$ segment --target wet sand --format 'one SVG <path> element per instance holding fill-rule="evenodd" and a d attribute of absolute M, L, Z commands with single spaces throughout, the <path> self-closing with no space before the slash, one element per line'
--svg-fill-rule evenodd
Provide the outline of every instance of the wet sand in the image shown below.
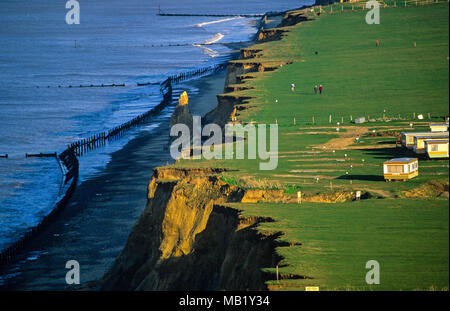
<path fill-rule="evenodd" d="M 151 178 L 152 168 L 172 162 L 169 151 L 165 149 L 169 136 L 169 120 L 175 105 L 168 107 L 157 117 L 142 128 L 159 121 L 163 124 L 152 132 L 143 130 L 122 149 L 112 154 L 111 160 L 103 171 L 79 185 L 71 201 L 55 222 L 34 240 L 23 254 L 19 255 L 16 263 L 0 270 L 2 276 L 9 275 L 11 279 L 5 284 L 0 284 L 0 290 L 74 290 L 80 287 L 65 284 L 65 276 L 68 271 L 65 267 L 67 260 L 77 260 L 80 265 L 81 285 L 83 289 L 97 289 L 95 280 L 100 280 L 110 267 L 123 248 L 130 232 L 146 205 L 147 186 Z M 198 90 L 197 94 L 188 92 L 190 109 L 193 115 L 203 115 L 217 106 L 216 94 L 223 93 L 225 78 L 225 71 L 187 83 L 174 86 L 174 91 L 179 92 L 193 88 Z"/>

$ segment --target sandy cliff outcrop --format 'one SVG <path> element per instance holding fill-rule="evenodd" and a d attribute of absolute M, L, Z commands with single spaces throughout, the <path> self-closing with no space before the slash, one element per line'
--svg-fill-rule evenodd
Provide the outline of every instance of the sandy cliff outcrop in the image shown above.
<path fill-rule="evenodd" d="M 169 167 L 155 170 L 153 178 L 148 187 L 148 203 L 143 213 L 131 232 L 125 247 L 110 270 L 101 281 L 101 289 L 107 290 L 266 290 L 265 280 L 274 279 L 274 275 L 266 275 L 261 268 L 275 267 L 281 259 L 274 248 L 285 246 L 277 240 L 282 233 L 262 234 L 254 227 L 259 223 L 273 220 L 261 217 L 243 217 L 238 210 L 225 206 L 227 202 L 287 201 L 282 192 L 271 194 L 261 191 L 248 192 L 222 182 L 215 174 L 220 173 L 222 169 L 180 169 Z M 274 64 L 266 64 L 259 61 L 260 51 L 252 48 L 241 51 L 244 62 L 232 62 L 228 65 L 225 86 L 226 91 L 236 89 L 234 85 L 243 83 L 247 73 L 275 70 Z M 218 95 L 218 107 L 203 117 L 202 124 L 215 123 L 223 126 L 230 121 L 249 98 L 233 94 Z M 183 123 L 191 127 L 192 119 L 187 103 L 187 97 L 181 96 L 170 124 Z M 261 30 L 258 35 L 259 41 L 280 40 L 285 30 L 274 30 Z M 291 25 L 304 19 L 301 15 L 287 14 L 285 25 Z M 280 278 L 297 278 L 301 276 L 281 275 Z"/>
<path fill-rule="evenodd" d="M 271 220 L 260 217 L 242 217 L 238 210 L 220 205 L 226 202 L 239 201 L 243 195 L 242 191 L 221 181 L 214 175 L 199 177 L 195 175 L 186 177 L 190 172 L 186 170 L 180 176 L 184 179 L 176 181 L 153 179 L 149 187 L 149 196 L 147 206 L 131 233 L 124 249 L 109 272 L 102 281 L 102 289 L 107 290 L 260 290 L 266 289 L 264 282 L 266 277 L 261 269 L 265 267 L 274 267 L 280 259 L 275 253 L 276 239 L 280 234 L 263 235 L 255 230 L 254 226 L 258 223 Z M 168 174 L 156 171 L 155 176 L 177 177 L 173 171 Z"/>
<path fill-rule="evenodd" d="M 176 107 L 172 115 L 170 122 L 170 127 L 171 127 L 176 124 L 183 124 L 187 125 L 190 129 L 192 132 L 193 117 L 189 109 L 188 100 L 188 96 L 186 92 L 183 92 L 180 96 L 178 101 L 178 105 Z"/>

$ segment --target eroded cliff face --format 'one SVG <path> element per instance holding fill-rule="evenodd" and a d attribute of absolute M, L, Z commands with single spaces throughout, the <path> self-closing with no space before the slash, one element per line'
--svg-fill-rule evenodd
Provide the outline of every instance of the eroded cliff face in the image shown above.
<path fill-rule="evenodd" d="M 149 188 L 147 206 L 131 233 L 125 247 L 112 268 L 105 276 L 102 282 L 102 289 L 108 290 L 266 290 L 264 282 L 267 276 L 260 270 L 265 267 L 274 267 L 280 259 L 275 252 L 277 234 L 262 235 L 253 227 L 258 223 L 271 220 L 260 217 L 242 217 L 237 210 L 221 205 L 227 202 L 240 201 L 243 195 L 242 190 L 228 185 L 213 175 L 200 177 L 195 173 L 190 177 L 188 170 L 184 170 L 179 181 L 161 180 L 154 176 Z M 155 176 L 177 177 L 173 171 L 168 174 L 160 170 Z"/>
<path fill-rule="evenodd" d="M 101 289 L 106 290 L 266 290 L 265 281 L 276 277 L 263 273 L 262 268 L 275 267 L 282 259 L 275 251 L 275 247 L 290 247 L 276 240 L 282 233 L 261 234 L 255 227 L 259 223 L 273 220 L 261 217 L 243 217 L 238 210 L 225 206 L 226 202 L 289 202 L 296 199 L 292 196 L 288 198 L 280 191 L 271 194 L 266 191 L 245 191 L 222 182 L 215 174 L 222 173 L 222 169 L 180 169 L 169 167 L 156 169 L 148 188 L 148 203 L 143 213 L 130 234 L 125 247 L 110 270 L 101 281 Z M 238 91 L 245 88 L 244 80 L 252 78 L 248 73 L 274 70 L 281 64 L 263 63 L 259 61 L 261 51 L 253 48 L 241 50 L 242 62 L 232 62 L 228 65 L 224 92 Z M 243 109 L 249 98 L 233 94 L 218 95 L 218 107 L 203 117 L 202 124 L 215 123 L 224 126 L 236 116 L 236 111 Z M 192 119 L 187 103 L 187 97 L 180 100 L 170 124 L 183 123 L 191 127 Z M 260 42 L 281 39 L 285 30 L 274 29 L 266 30 L 262 29 L 257 35 Z M 300 15 L 293 15 L 288 13 L 285 17 L 285 25 L 292 25 L 305 19 Z M 281 275 L 280 278 L 297 278 L 302 276 Z"/>

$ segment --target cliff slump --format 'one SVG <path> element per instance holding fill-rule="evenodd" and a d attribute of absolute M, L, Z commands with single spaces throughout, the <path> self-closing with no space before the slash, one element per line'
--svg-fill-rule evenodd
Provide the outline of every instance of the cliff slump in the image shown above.
<path fill-rule="evenodd" d="M 257 58 L 261 56 L 259 53 L 262 52 L 262 49 L 246 48 L 242 48 L 240 51 L 240 59 L 242 59 Z"/>
<path fill-rule="evenodd" d="M 220 94 L 222 95 L 217 95 L 218 103 L 217 107 L 213 110 L 205 115 L 204 119 L 202 121 L 203 124 L 212 123 L 218 124 L 219 126 L 224 127 L 230 120 L 235 112 L 235 108 L 242 105 L 245 105 L 251 97 L 246 97 L 242 96 L 242 97 L 224 94 Z"/>
<path fill-rule="evenodd" d="M 261 30 L 258 36 L 258 42 L 261 43 L 269 41 L 281 40 L 282 36 L 282 35 L 287 31 L 282 29 L 276 28 L 273 29 Z"/>
<path fill-rule="evenodd" d="M 131 233 L 125 247 L 112 268 L 105 276 L 102 282 L 102 289 L 107 290 L 258 290 L 267 289 L 264 283 L 267 277 L 260 269 L 267 267 L 274 267 L 281 258 L 275 253 L 276 239 L 281 233 L 263 235 L 254 228 L 258 223 L 273 220 L 261 217 L 242 217 L 237 210 L 220 205 L 223 203 L 240 201 L 243 195 L 242 190 L 222 182 L 214 175 L 199 177 L 195 174 L 176 181 L 162 181 L 154 177 L 149 187 L 149 194 L 147 206 Z M 173 172 L 166 174 L 160 169 L 154 176 L 174 176 Z M 190 175 L 186 169 L 181 175 L 176 177 Z"/>
<path fill-rule="evenodd" d="M 302 22 L 304 22 L 308 20 L 308 18 L 303 15 L 303 13 L 296 12 L 294 11 L 290 11 L 292 12 L 287 12 L 283 18 L 279 26 L 279 27 L 283 27 L 292 26 Z"/>
<path fill-rule="evenodd" d="M 148 188 L 148 199 L 147 206 L 129 235 L 126 245 L 110 270 L 101 281 L 101 289 L 107 290 L 266 290 L 265 281 L 276 277 L 262 272 L 262 268 L 275 267 L 282 259 L 275 251 L 276 247 L 292 247 L 277 240 L 282 232 L 263 234 L 254 228 L 260 223 L 274 220 L 262 217 L 243 217 L 238 210 L 223 205 L 228 202 L 240 202 L 283 201 L 287 200 L 282 192 L 269 194 L 264 191 L 246 191 L 223 182 L 214 174 L 221 173 L 222 169 L 178 169 L 169 167 L 156 169 Z M 248 49 L 240 53 L 244 61 L 230 62 L 227 68 L 225 87 L 226 92 L 234 84 L 240 84 L 253 77 L 247 73 L 274 70 L 279 66 L 258 61 L 261 51 L 254 49 Z M 202 124 L 215 123 L 224 127 L 250 99 L 233 93 L 218 95 L 218 106 L 203 118 Z M 180 97 L 180 101 L 171 120 L 171 124 L 182 123 L 192 126 L 192 116 L 186 103 Z M 286 30 L 275 29 L 269 30 L 262 29 L 258 34 L 259 41 L 263 42 L 281 39 Z M 296 275 L 281 275 L 281 278 L 304 278 Z M 292 18 L 286 24 L 294 23 Z"/>

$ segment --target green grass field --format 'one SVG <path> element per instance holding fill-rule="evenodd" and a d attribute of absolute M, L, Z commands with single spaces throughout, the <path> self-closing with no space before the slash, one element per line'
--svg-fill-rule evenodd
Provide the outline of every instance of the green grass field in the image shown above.
<path fill-rule="evenodd" d="M 288 264 L 278 269 L 280 274 L 295 274 L 312 278 L 270 281 L 269 285 L 280 286 L 281 290 L 300 290 L 307 286 L 319 286 L 321 290 L 448 290 L 449 246 L 448 223 L 449 212 L 447 200 L 421 200 L 417 201 L 384 199 L 385 200 L 367 200 L 342 204 L 304 203 L 300 205 L 296 204 L 233 204 L 232 206 L 243 210 L 244 215 L 261 215 L 275 218 L 276 222 L 260 224 L 259 230 L 274 232 L 279 231 L 285 232 L 281 240 L 303 244 L 299 246 L 277 248 L 278 253 L 284 257 L 280 265 Z M 366 274 L 369 270 L 364 266 L 368 260 L 377 260 L 380 265 L 380 285 L 368 285 L 365 281 Z M 274 273 L 276 269 L 267 269 Z"/>
<path fill-rule="evenodd" d="M 396 148 L 394 136 L 370 136 L 371 132 L 428 130 L 428 122 L 440 120 L 449 114 L 449 56 L 448 34 L 449 9 L 446 3 L 381 9 L 381 25 L 367 25 L 365 21 L 366 11 L 350 11 L 351 5 L 345 3 L 345 12 L 338 12 L 340 5 L 334 5 L 332 14 L 324 13 L 310 21 L 284 28 L 290 32 L 281 40 L 259 44 L 253 47 L 262 50 L 258 62 L 270 64 L 293 62 L 274 71 L 249 73 L 254 79 L 245 79 L 245 84 L 254 88 L 230 94 L 237 96 L 252 96 L 245 109 L 238 112 L 237 119 L 243 123 L 279 123 L 279 153 L 277 169 L 269 171 L 259 171 L 259 160 L 178 160 L 174 167 L 221 167 L 234 170 L 223 174 L 223 180 L 242 187 L 240 180 L 247 179 L 261 180 L 261 188 L 281 188 L 292 194 L 299 190 L 305 193 L 325 193 L 335 190 L 364 190 L 385 198 L 333 204 L 322 203 L 284 204 L 274 203 L 236 204 L 244 213 L 271 216 L 276 222 L 262 224 L 259 229 L 284 232 L 283 240 L 302 243 L 302 246 L 284 247 L 276 249 L 284 258 L 279 273 L 290 273 L 313 278 L 270 281 L 271 288 L 283 290 L 303 290 L 305 286 L 316 285 L 325 290 L 448 290 L 449 261 L 448 256 L 449 198 L 429 196 L 421 199 L 404 199 L 405 191 L 414 189 L 430 181 L 449 182 L 449 160 L 419 160 L 419 176 L 407 182 L 388 183 L 383 180 L 382 161 L 412 154 L 401 148 Z M 365 284 L 365 263 L 370 259 L 378 260 L 381 266 L 381 285 L 370 285 Z M 349 119 L 364 116 L 372 122 L 354 126 Z M 325 86 L 323 95 L 315 95 L 313 89 L 316 84 Z M 360 144 L 353 142 L 359 130 L 362 134 Z M 290 83 L 297 85 L 293 93 L 290 89 Z M 418 114 L 423 114 L 424 120 L 417 120 Z M 330 7 L 323 7 L 325 11 L 331 12 Z"/>
<path fill-rule="evenodd" d="M 244 121 L 251 119 L 261 123 L 274 123 L 275 117 L 281 125 L 291 124 L 294 116 L 299 124 L 312 123 L 312 115 L 318 124 L 326 124 L 331 113 L 334 123 L 343 119 L 346 124 L 351 117 L 365 116 L 378 117 L 382 116 L 384 109 L 387 116 L 400 116 L 412 118 L 413 113 L 437 116 L 448 115 L 449 88 L 448 3 L 437 5 L 391 8 L 381 9 L 379 25 L 367 25 L 365 21 L 366 11 L 324 14 L 298 26 L 290 27 L 289 40 L 270 42 L 255 46 L 264 49 L 263 56 L 259 61 L 295 61 L 291 65 L 285 66 L 274 72 L 259 74 L 260 79 L 248 80 L 247 84 L 256 88 L 242 93 L 257 97 L 256 111 L 250 110 L 239 117 Z M 324 94 L 314 95 L 314 85 L 324 85 Z M 295 93 L 290 91 L 290 83 L 296 83 Z M 376 40 L 380 41 L 380 46 L 376 48 Z"/>

